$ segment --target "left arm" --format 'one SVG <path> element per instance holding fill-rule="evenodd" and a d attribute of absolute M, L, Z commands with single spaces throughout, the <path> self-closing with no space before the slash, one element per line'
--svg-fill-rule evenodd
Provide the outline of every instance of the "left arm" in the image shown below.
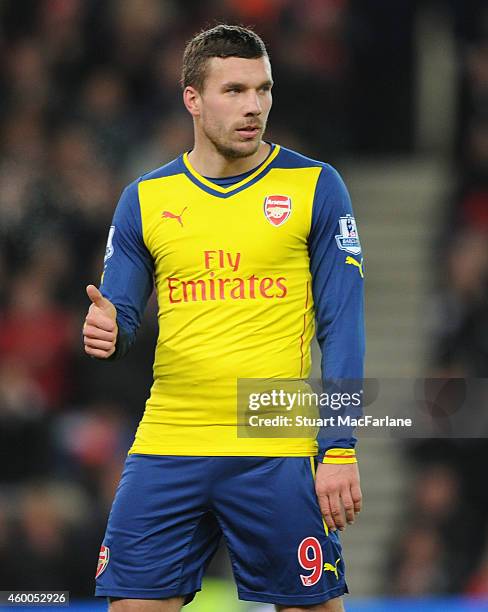
<path fill-rule="evenodd" d="M 349 195 L 340 175 L 330 165 L 324 165 L 317 183 L 312 216 L 312 224 L 309 240 L 310 265 L 317 326 L 317 337 L 322 353 L 321 369 L 323 381 L 348 379 L 354 381 L 362 381 L 364 356 L 363 279 L 363 259 Z M 344 514 L 347 522 L 352 523 L 356 514 L 361 508 L 361 494 L 355 450 L 356 440 L 350 431 L 342 431 L 337 438 L 327 437 L 325 431 L 321 431 L 317 439 L 319 447 L 316 489 L 322 513 L 328 527 L 333 530 L 345 528 Z"/>

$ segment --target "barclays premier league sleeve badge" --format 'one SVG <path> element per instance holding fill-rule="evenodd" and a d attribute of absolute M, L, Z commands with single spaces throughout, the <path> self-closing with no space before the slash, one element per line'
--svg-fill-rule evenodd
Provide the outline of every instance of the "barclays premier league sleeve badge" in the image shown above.
<path fill-rule="evenodd" d="M 106 247 L 104 259 L 104 262 L 108 262 L 106 261 L 111 258 L 114 252 L 113 242 L 113 238 L 115 231 L 115 226 L 111 226 L 109 232 Z"/>
<path fill-rule="evenodd" d="M 338 248 L 354 255 L 358 255 L 361 251 L 361 247 L 357 230 L 355 218 L 352 215 L 348 214 L 345 216 L 339 218 L 339 234 L 335 236 Z"/>

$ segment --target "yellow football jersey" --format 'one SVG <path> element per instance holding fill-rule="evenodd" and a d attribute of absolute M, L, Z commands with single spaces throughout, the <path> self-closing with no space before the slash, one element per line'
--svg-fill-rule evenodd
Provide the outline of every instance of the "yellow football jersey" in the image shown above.
<path fill-rule="evenodd" d="M 309 456 L 318 453 L 315 436 L 296 438 L 263 438 L 238 435 L 236 396 L 238 378 L 296 379 L 308 376 L 311 364 L 310 345 L 317 316 L 318 336 L 324 355 L 323 376 L 361 377 L 364 341 L 362 315 L 362 269 L 346 264 L 346 252 L 361 266 L 359 241 L 348 194 L 335 169 L 273 144 L 268 158 L 255 170 L 229 180 L 212 180 L 199 175 L 190 164 L 187 153 L 158 170 L 145 175 L 126 188 L 117 207 L 108 240 L 101 292 L 116 305 L 120 336 L 116 356 L 121 356 L 132 342 L 154 281 L 158 300 L 159 333 L 154 360 L 154 382 L 130 453 L 181 455 Z M 352 448 L 352 439 L 328 441 L 326 447 Z"/>

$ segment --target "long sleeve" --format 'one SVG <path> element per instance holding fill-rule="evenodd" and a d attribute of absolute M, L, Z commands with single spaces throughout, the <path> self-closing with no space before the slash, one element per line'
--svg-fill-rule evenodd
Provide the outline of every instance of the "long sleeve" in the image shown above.
<path fill-rule="evenodd" d="M 134 341 L 146 305 L 153 288 L 153 260 L 144 243 L 142 231 L 142 225 L 138 195 L 138 183 L 134 182 L 123 191 L 116 209 L 109 232 L 104 262 L 104 268 L 100 289 L 101 293 L 113 303 L 117 310 L 117 322 L 119 331 L 114 359 L 120 358 L 127 352 Z"/>
<path fill-rule="evenodd" d="M 365 346 L 363 304 L 363 262 L 360 244 L 350 198 L 346 187 L 340 176 L 330 165 L 324 164 L 316 188 L 309 241 L 310 266 L 315 309 L 317 337 L 322 353 L 321 370 L 323 381 L 347 379 L 357 381 L 362 380 Z M 351 431 L 343 428 L 336 439 L 322 429 L 317 438 L 319 447 L 318 461 L 328 463 L 355 463 L 355 439 Z"/>

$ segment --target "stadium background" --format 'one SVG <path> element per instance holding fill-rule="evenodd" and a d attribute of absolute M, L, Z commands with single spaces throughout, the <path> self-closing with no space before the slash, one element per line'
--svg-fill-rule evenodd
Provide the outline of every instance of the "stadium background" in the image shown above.
<path fill-rule="evenodd" d="M 99 278 L 108 225 L 121 188 L 145 171 L 163 164 L 191 145 L 191 123 L 182 106 L 178 82 L 183 44 L 195 31 L 218 20 L 253 25 L 268 43 L 276 84 L 268 138 L 336 165 L 350 187 L 367 255 L 367 375 L 373 377 L 461 376 L 485 377 L 488 366 L 488 9 L 483 1 L 329 0 L 215 0 L 206 2 L 166 0 L 2 0 L 0 8 L 0 589 L 64 589 L 91 611 L 99 604 L 92 598 L 93 576 L 105 522 L 122 464 L 151 381 L 151 364 L 155 333 L 155 302 L 151 301 L 136 345 L 123 363 L 101 364 L 83 356 L 80 330 L 87 306 L 84 285 Z M 365 438 L 359 450 L 366 507 L 359 522 L 344 535 L 351 592 L 348 611 L 417 610 L 488 610 L 488 573 L 486 455 L 488 444 L 482 431 L 478 440 L 399 440 Z M 188 610 L 222 612 L 256 609 L 237 602 L 224 553 L 213 564 L 205 593 L 200 594 Z M 391 390 L 391 403 L 403 401 Z"/>

